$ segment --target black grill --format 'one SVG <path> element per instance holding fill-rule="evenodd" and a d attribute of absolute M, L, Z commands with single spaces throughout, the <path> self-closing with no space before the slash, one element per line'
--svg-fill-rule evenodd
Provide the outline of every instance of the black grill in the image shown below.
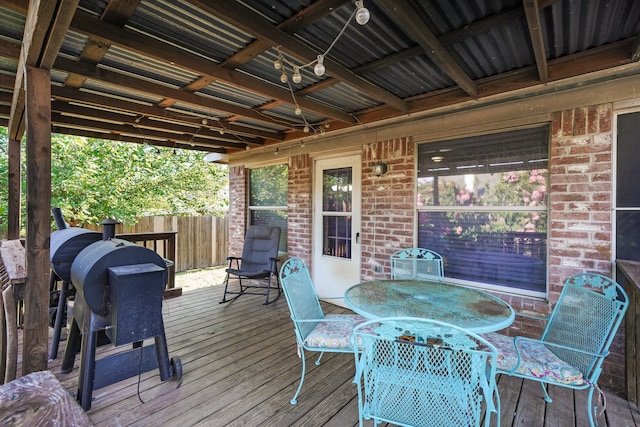
<path fill-rule="evenodd" d="M 70 330 L 61 369 L 64 374 L 72 371 L 76 353 L 81 349 L 81 357 L 77 398 L 84 410 L 90 410 L 93 389 L 103 387 L 158 367 L 162 382 L 172 378 L 180 380 L 182 376 L 182 366 L 178 357 L 169 359 L 162 315 L 162 296 L 168 277 L 166 261 L 155 252 L 149 249 L 124 240 L 113 238 L 114 230 L 107 226 L 102 234 L 77 228 L 68 228 L 56 231 L 51 235 L 51 259 L 52 269 L 63 281 L 71 283 L 76 291 Z M 133 344 L 133 348 L 96 360 L 96 346 L 104 344 L 122 345 Z M 143 347 L 143 341 L 153 338 L 155 343 Z"/>

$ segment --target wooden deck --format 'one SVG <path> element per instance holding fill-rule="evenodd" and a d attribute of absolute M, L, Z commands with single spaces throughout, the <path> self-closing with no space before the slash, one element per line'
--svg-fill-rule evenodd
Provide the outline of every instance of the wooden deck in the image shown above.
<path fill-rule="evenodd" d="M 297 355 L 293 328 L 284 296 L 270 306 L 262 306 L 262 297 L 246 295 L 233 302 L 221 305 L 222 286 L 213 286 L 183 293 L 180 297 L 166 300 L 163 312 L 170 357 L 179 356 L 183 365 L 183 381 L 179 388 L 176 381 L 160 382 L 157 369 L 122 382 L 94 391 L 92 407 L 88 414 L 92 422 L 99 426 L 305 426 L 354 426 L 358 424 L 356 387 L 351 383 L 354 372 L 354 361 L 351 355 L 325 354 L 322 365 L 317 367 L 313 362 L 315 354 L 308 354 L 306 381 L 296 406 L 289 403 L 298 383 L 301 366 Z M 555 402 L 546 405 L 539 384 L 501 375 L 499 385 L 502 407 L 502 426 L 586 426 L 585 393 L 552 387 L 550 392 Z M 611 393 L 607 393 L 607 409 L 598 419 L 601 426 L 621 427 L 640 425 L 640 413 L 637 408 Z M 58 356 L 49 366 L 69 391 L 75 392 L 77 385 L 77 360 L 73 373 L 59 375 L 59 367 L 64 349 L 62 344 Z M 343 310 L 328 303 L 325 307 L 327 312 Z M 109 346 L 98 349 L 100 353 L 115 350 Z"/>

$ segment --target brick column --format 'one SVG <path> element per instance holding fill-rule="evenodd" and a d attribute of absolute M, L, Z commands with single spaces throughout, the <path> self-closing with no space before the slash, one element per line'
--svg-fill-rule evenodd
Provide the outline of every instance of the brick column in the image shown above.
<path fill-rule="evenodd" d="M 382 273 L 375 273 L 375 277 L 390 277 L 390 254 L 401 247 L 414 247 L 415 223 L 415 145 L 411 138 L 398 138 L 386 141 L 363 145 L 362 158 L 362 270 L 361 276 L 363 280 L 369 279 L 373 276 L 375 266 L 382 266 Z M 388 165 L 387 173 L 379 177 L 372 172 L 377 159 Z"/>
<path fill-rule="evenodd" d="M 247 217 L 247 183 L 246 168 L 242 166 L 229 167 L 229 220 L 228 255 L 233 256 L 241 256 L 246 229 Z"/>
<path fill-rule="evenodd" d="M 611 217 L 613 184 L 612 169 L 612 108 L 610 104 L 580 108 L 554 113 L 552 121 L 550 157 L 550 208 L 549 269 L 550 301 L 555 302 L 566 278 L 575 273 L 591 271 L 611 276 Z"/>
<path fill-rule="evenodd" d="M 288 255 L 302 258 L 311 270 L 312 236 L 312 191 L 311 168 L 310 159 L 308 154 L 298 155 L 289 158 L 288 177 Z"/>

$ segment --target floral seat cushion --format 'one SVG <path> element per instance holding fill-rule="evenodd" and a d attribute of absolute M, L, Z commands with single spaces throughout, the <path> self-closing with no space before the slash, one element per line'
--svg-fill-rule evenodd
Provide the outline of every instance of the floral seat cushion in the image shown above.
<path fill-rule="evenodd" d="M 584 384 L 583 373 L 576 368 L 565 362 L 548 349 L 542 342 L 531 340 L 522 340 L 517 343 L 520 350 L 521 362 L 515 372 L 520 375 L 534 377 L 544 382 L 574 385 L 580 385 Z M 516 366 L 518 359 L 514 342 L 514 338 L 495 333 L 482 334 L 487 340 L 495 346 L 498 353 L 497 368 L 502 371 L 510 371 Z"/>
<path fill-rule="evenodd" d="M 368 320 L 363 316 L 352 314 L 327 314 L 324 319 L 331 319 L 330 321 L 320 322 L 317 325 L 308 335 L 305 340 L 305 345 L 309 347 L 320 348 L 342 349 L 351 347 L 351 337 L 354 327 Z M 344 321 L 335 321 L 338 319 L 344 319 Z M 352 324 L 349 319 L 353 320 Z"/>

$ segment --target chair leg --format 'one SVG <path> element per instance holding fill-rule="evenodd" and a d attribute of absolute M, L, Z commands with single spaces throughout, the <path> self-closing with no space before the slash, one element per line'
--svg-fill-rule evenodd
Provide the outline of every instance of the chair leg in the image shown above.
<path fill-rule="evenodd" d="M 227 299 L 227 294 L 229 283 L 230 277 L 229 273 L 227 273 L 225 281 L 225 289 L 223 295 L 223 299 L 218 303 L 220 304 L 229 302 L 233 301 L 238 298 L 241 294 L 241 293 L 238 294 L 234 297 L 230 299 Z M 240 288 L 242 292 L 242 286 L 240 281 Z"/>
<path fill-rule="evenodd" d="M 268 282 L 266 292 L 266 299 L 264 305 L 268 305 L 270 303 L 269 298 L 271 288 L 272 274 L 270 274 L 268 280 Z"/>
<path fill-rule="evenodd" d="M 227 291 L 229 283 L 229 273 L 226 274 L 225 283 L 225 287 L 223 295 L 223 299 L 219 302 L 220 304 L 228 301 L 226 298 Z"/>
<path fill-rule="evenodd" d="M 593 405 L 593 396 L 595 387 L 590 387 L 589 390 L 587 402 L 587 406 L 589 423 L 590 427 L 597 427 L 597 411 L 598 407 Z"/>
<path fill-rule="evenodd" d="M 271 304 L 279 298 L 281 294 L 281 289 L 278 275 L 274 273 L 273 273 L 269 276 L 268 283 L 266 294 L 266 300 L 264 304 L 265 305 Z M 272 289 L 277 290 L 277 294 L 275 298 L 273 300 L 269 301 L 269 299 L 270 293 Z M 276 284 L 275 288 L 271 286 L 272 282 L 272 279 L 275 275 Z"/>
<path fill-rule="evenodd" d="M 549 403 L 553 401 L 552 400 L 549 395 L 546 386 L 545 388 L 545 383 L 541 382 L 540 383 L 540 384 L 544 393 L 544 400 Z"/>
<path fill-rule="evenodd" d="M 306 361 L 304 351 L 304 349 L 300 346 L 299 348 L 300 356 L 302 363 L 302 372 L 300 382 L 298 387 L 292 399 L 291 399 L 290 403 L 294 405 L 297 404 L 297 398 L 300 392 L 303 385 L 304 378 L 306 369 Z"/>
<path fill-rule="evenodd" d="M 321 352 L 318 358 L 315 362 L 315 363 L 318 367 L 321 363 L 321 359 L 324 353 L 325 352 Z"/>

